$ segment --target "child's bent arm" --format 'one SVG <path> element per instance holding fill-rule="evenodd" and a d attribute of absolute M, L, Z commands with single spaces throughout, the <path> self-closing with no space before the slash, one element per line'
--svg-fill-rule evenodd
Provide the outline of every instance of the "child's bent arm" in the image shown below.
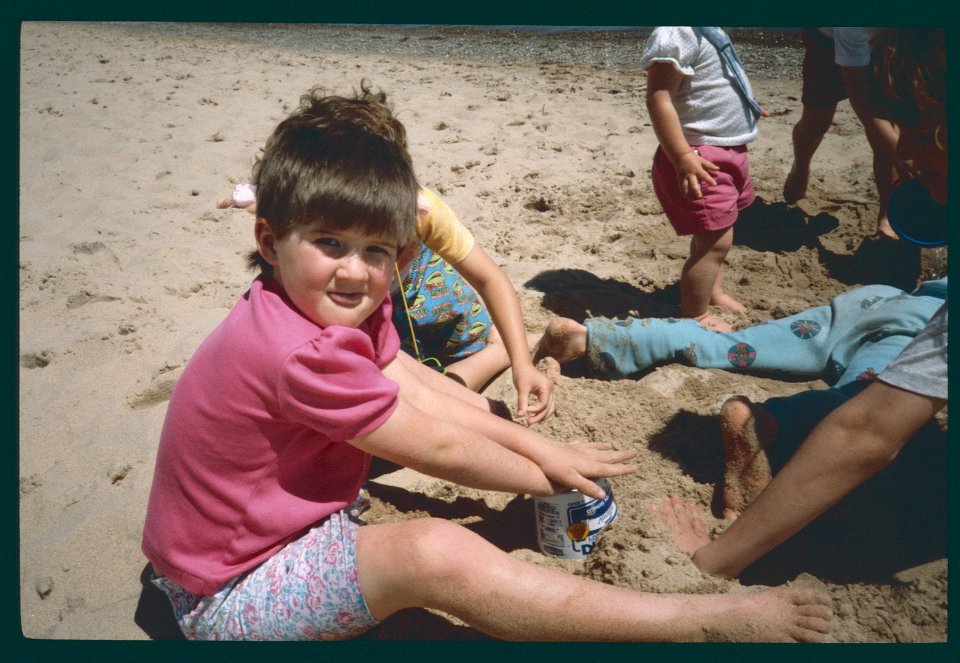
<path fill-rule="evenodd" d="M 676 169 L 679 184 L 682 192 L 691 199 L 701 198 L 700 181 L 702 180 L 712 185 L 717 184 L 707 170 L 718 170 L 717 166 L 692 152 L 685 138 L 673 100 L 683 79 L 683 75 L 669 62 L 655 62 L 648 69 L 646 104 L 655 133 L 662 148 Z"/>
<path fill-rule="evenodd" d="M 605 444 L 589 445 L 585 444 L 573 445 L 554 442 L 525 427 L 499 417 L 489 412 L 469 405 L 457 397 L 430 388 L 407 369 L 404 362 L 395 360 L 384 369 L 383 374 L 400 385 L 400 398 L 425 413 L 442 413 L 444 420 L 479 434 L 515 453 L 534 461 L 551 480 L 568 488 L 575 488 L 591 496 L 602 498 L 603 490 L 589 479 L 621 475 L 632 472 L 636 468 L 621 463 L 637 454 L 634 450 L 615 451 Z"/>
<path fill-rule="evenodd" d="M 553 412 L 555 408 L 552 398 L 554 384 L 534 367 L 528 346 L 521 307 L 513 284 L 502 270 L 479 245 L 475 244 L 466 258 L 455 266 L 457 270 L 471 286 L 475 288 L 488 308 L 510 358 L 518 399 L 518 415 L 522 417 L 531 412 L 531 423 L 541 420 Z M 528 403 L 531 392 L 537 395 L 538 403 L 533 406 Z"/>

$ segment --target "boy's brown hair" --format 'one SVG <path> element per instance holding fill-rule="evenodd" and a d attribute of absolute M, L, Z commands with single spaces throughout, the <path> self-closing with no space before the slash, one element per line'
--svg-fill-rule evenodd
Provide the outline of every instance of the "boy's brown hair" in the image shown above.
<path fill-rule="evenodd" d="M 405 130 L 387 105 L 385 92 L 372 90 L 365 82 L 361 82 L 361 91 L 352 98 L 324 94 L 322 88 L 315 88 L 301 98 L 299 107 L 273 131 L 253 169 L 252 183 L 256 186 L 257 216 L 265 220 L 277 238 L 282 240 L 295 226 L 319 223 L 333 231 L 353 227 L 370 234 L 390 238 L 399 248 L 409 244 L 415 233 L 417 192 L 419 188 L 407 147 Z M 249 255 L 249 264 L 269 273 L 271 268 L 256 250 Z"/>

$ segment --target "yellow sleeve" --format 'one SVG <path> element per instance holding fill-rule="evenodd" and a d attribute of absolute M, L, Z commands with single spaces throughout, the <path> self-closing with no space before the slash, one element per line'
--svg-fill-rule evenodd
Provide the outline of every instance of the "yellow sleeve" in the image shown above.
<path fill-rule="evenodd" d="M 461 223 L 452 210 L 437 194 L 427 188 L 420 188 L 417 204 L 417 233 L 422 242 L 452 265 L 462 262 L 472 250 L 475 243 L 472 233 Z"/>

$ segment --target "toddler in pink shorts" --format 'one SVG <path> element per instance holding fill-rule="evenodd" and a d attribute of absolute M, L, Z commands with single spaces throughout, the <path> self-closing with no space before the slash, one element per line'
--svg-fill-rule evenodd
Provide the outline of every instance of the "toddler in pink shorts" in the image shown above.
<path fill-rule="evenodd" d="M 755 103 L 750 85 L 726 33 L 719 28 L 656 27 L 648 39 L 640 63 L 648 71 L 647 108 L 660 145 L 655 153 L 652 171 L 654 189 L 668 219 L 679 235 L 691 235 L 691 253 L 681 272 L 680 316 L 692 318 L 707 328 L 728 333 L 733 327 L 710 311 L 711 305 L 736 313 L 745 313 L 745 307 L 723 290 L 721 273 L 723 262 L 733 242 L 733 227 L 740 211 L 753 203 L 755 196 L 749 172 L 746 144 L 757 138 L 757 119 L 766 113 Z"/>

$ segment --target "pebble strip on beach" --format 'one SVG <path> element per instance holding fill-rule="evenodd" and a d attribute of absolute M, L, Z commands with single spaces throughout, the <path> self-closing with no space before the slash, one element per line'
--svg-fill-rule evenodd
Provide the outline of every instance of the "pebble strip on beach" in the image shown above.
<path fill-rule="evenodd" d="M 579 28 L 451 26 L 406 26 L 334 24 L 148 23 L 124 24 L 125 28 L 188 37 L 236 40 L 298 50 L 306 49 L 493 62 L 497 63 L 538 62 L 566 65 L 589 64 L 618 69 L 637 68 L 643 45 L 650 31 L 650 27 L 601 29 Z M 730 28 L 729 31 L 749 75 L 760 78 L 800 79 L 803 51 L 798 28 Z"/>

